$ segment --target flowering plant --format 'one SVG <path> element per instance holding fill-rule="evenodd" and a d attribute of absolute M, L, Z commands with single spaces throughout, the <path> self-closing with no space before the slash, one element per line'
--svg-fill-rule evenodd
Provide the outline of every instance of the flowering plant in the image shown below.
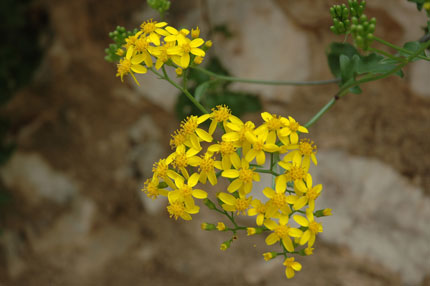
<path fill-rule="evenodd" d="M 200 29 L 177 29 L 164 22 L 149 20 L 142 23 L 139 30 L 127 31 L 119 26 L 111 35 L 115 42 L 107 50 L 107 60 L 117 61 L 117 75 L 122 80 L 129 74 L 139 86 L 136 74 L 143 74 L 150 71 L 179 89 L 200 111 L 202 115 L 190 115 L 181 122 L 180 127 L 171 136 L 172 153 L 154 164 L 152 178 L 147 179 L 142 190 L 152 199 L 166 197 L 168 202 L 167 211 L 171 218 L 189 220 L 199 212 L 202 204 L 224 216 L 224 221 L 202 224 L 202 229 L 209 231 L 216 230 L 230 233 L 231 237 L 220 245 L 220 250 L 227 250 L 241 231 L 251 235 L 261 234 L 266 236 L 265 241 L 268 246 L 279 244 L 278 250 L 263 253 L 264 260 L 269 260 L 279 256 L 284 258 L 286 278 L 292 278 L 302 267 L 292 254 L 305 256 L 313 253 L 316 236 L 324 230 L 317 218 L 331 215 L 331 209 L 316 209 L 315 202 L 323 190 L 322 184 L 314 184 L 310 169 L 311 165 L 317 165 L 317 146 L 308 138 L 302 138 L 311 126 L 341 98 L 349 93 L 361 93 L 360 84 L 384 78 L 394 74 L 403 76 L 402 68 L 412 61 L 420 59 L 430 61 L 424 52 L 430 45 L 429 41 L 407 43 L 401 48 L 375 36 L 376 19 L 365 16 L 365 1 L 349 0 L 348 5 L 335 5 L 329 10 L 333 20 L 332 32 L 351 36 L 354 46 L 344 43 L 333 43 L 328 55 L 329 65 L 336 78 L 331 80 L 308 82 L 273 81 L 244 79 L 218 74 L 199 67 L 213 43 L 200 38 Z M 219 80 L 246 82 L 262 84 L 282 84 L 307 85 L 338 83 L 340 88 L 331 100 L 303 126 L 290 116 L 281 116 L 264 112 L 260 113 L 263 123 L 259 126 L 250 121 L 244 122 L 225 105 L 218 105 L 209 111 L 198 101 L 207 87 L 207 81 L 197 87 L 194 95 L 188 91 L 187 79 L 190 68 Z M 254 183 L 260 181 L 260 174 L 266 174 L 272 177 L 272 184 L 261 189 L 257 188 Z M 395 49 L 399 52 L 395 55 L 371 47 L 374 40 Z M 220 185 L 223 177 L 228 186 L 212 195 L 205 186 L 209 185 Z M 182 78 L 182 86 L 171 79 L 166 71 L 166 67 L 174 68 L 178 77 Z M 256 217 L 252 225 L 241 225 L 237 220 L 238 216 Z M 163 14 L 170 4 L 151 1 L 156 7 L 164 7 Z M 429 16 L 430 6 L 427 2 L 417 8 L 425 7 Z"/>

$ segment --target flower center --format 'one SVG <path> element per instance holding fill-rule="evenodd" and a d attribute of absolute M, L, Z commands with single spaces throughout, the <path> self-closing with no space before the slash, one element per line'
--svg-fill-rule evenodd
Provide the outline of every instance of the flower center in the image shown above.
<path fill-rule="evenodd" d="M 202 160 L 200 164 L 200 168 L 202 172 L 206 172 L 207 173 L 213 171 L 214 167 L 214 160 L 210 157 L 202 157 Z"/>
<path fill-rule="evenodd" d="M 266 123 L 269 130 L 277 130 L 281 128 L 282 126 L 282 124 L 279 118 L 275 117 L 274 117 L 271 119 Z"/>
<path fill-rule="evenodd" d="M 247 183 L 252 182 L 253 175 L 253 171 L 249 169 L 245 168 L 247 169 L 241 169 L 239 172 L 239 177 L 243 182 Z"/>
<path fill-rule="evenodd" d="M 306 196 L 309 198 L 307 199 L 314 200 L 318 197 L 319 194 L 315 191 L 315 188 L 311 188 L 311 189 L 307 191 Z"/>
<path fill-rule="evenodd" d="M 184 185 L 179 189 L 182 194 L 184 197 L 189 196 L 192 194 L 192 188 L 187 185 L 184 184 Z"/>
<path fill-rule="evenodd" d="M 178 154 L 175 156 L 175 160 L 174 163 L 177 168 L 185 168 L 188 164 L 188 162 L 186 154 L 182 153 L 183 154 Z"/>
<path fill-rule="evenodd" d="M 286 198 L 284 194 L 282 194 L 276 193 L 272 199 L 273 200 L 273 204 L 278 208 L 280 209 L 282 207 L 286 204 Z"/>
<path fill-rule="evenodd" d="M 235 152 L 235 148 L 231 142 L 221 142 L 220 145 L 220 151 L 222 155 L 229 155 Z"/>
<path fill-rule="evenodd" d="M 304 169 L 298 166 L 292 166 L 288 173 L 288 174 L 292 181 L 303 179 L 306 175 L 306 173 Z"/>
<path fill-rule="evenodd" d="M 182 48 L 185 54 L 186 53 L 190 53 L 191 49 L 191 45 L 190 47 L 189 43 L 184 43 L 183 45 L 182 43 Z"/>
<path fill-rule="evenodd" d="M 220 105 L 219 104 L 216 108 L 212 109 L 212 117 L 215 121 L 220 122 L 226 121 L 230 116 L 231 115 L 231 111 L 228 107 Z"/>
<path fill-rule="evenodd" d="M 290 123 L 289 127 L 292 132 L 297 132 L 297 131 L 300 126 L 298 122 L 290 122 Z"/>
<path fill-rule="evenodd" d="M 249 199 L 243 198 L 238 198 L 240 199 L 236 199 L 235 203 L 235 207 L 238 213 L 240 212 L 245 213 L 245 209 L 246 211 L 249 207 L 250 201 L 252 199 L 248 198 Z"/>
<path fill-rule="evenodd" d="M 159 194 L 158 187 L 158 185 L 153 183 L 149 178 L 145 183 L 144 187 L 144 191 L 148 196 L 149 197 L 153 199 L 157 198 Z"/>
<path fill-rule="evenodd" d="M 170 141 L 170 145 L 172 149 L 176 148 L 184 144 L 186 140 L 186 136 L 185 136 L 184 132 L 183 132 L 176 130 L 172 136 L 172 138 Z"/>
<path fill-rule="evenodd" d="M 154 164 L 152 170 L 154 174 L 155 175 L 159 177 L 166 177 L 167 175 L 168 166 L 165 161 L 165 159 L 162 159 L 155 163 Z"/>
<path fill-rule="evenodd" d="M 314 221 L 312 222 L 310 222 L 309 225 L 309 230 L 314 233 L 318 233 L 319 232 L 320 224 Z"/>
<path fill-rule="evenodd" d="M 181 123 L 181 126 L 185 134 L 192 134 L 197 129 L 198 125 L 198 117 L 196 116 L 188 116 L 186 120 Z"/>
<path fill-rule="evenodd" d="M 253 144 L 253 148 L 257 151 L 262 151 L 264 147 L 264 143 L 263 140 L 259 140 L 257 141 Z"/>
<path fill-rule="evenodd" d="M 155 31 L 156 27 L 155 24 L 158 22 L 153 22 L 152 19 L 146 22 L 142 23 L 141 27 L 144 33 L 149 34 Z"/>
<path fill-rule="evenodd" d="M 167 205 L 167 209 L 170 215 L 170 218 L 174 217 L 177 221 L 178 217 L 179 217 L 184 214 L 185 210 L 183 203 L 179 202 L 175 202 L 168 206 Z"/>
<path fill-rule="evenodd" d="M 128 59 L 121 59 L 119 64 L 117 64 L 117 71 L 120 76 L 122 76 L 128 74 L 131 70 L 131 66 L 132 64 L 130 60 Z"/>
<path fill-rule="evenodd" d="M 254 126 L 254 124 L 252 122 L 248 121 L 242 127 L 238 133 L 239 133 L 240 137 L 240 141 L 242 142 L 246 140 L 246 135 L 245 137 L 246 132 L 251 131 L 253 130 Z"/>
<path fill-rule="evenodd" d="M 313 142 L 308 139 L 302 139 L 299 144 L 299 150 L 302 155 L 308 156 L 315 152 L 313 151 L 316 150 L 316 147 Z"/>
<path fill-rule="evenodd" d="M 136 51 L 141 52 L 142 52 L 146 51 L 149 45 L 146 39 L 147 38 L 142 38 L 138 39 L 135 43 L 135 47 Z"/>
<path fill-rule="evenodd" d="M 279 226 L 275 228 L 274 232 L 279 236 L 277 237 L 283 238 L 288 236 L 288 233 L 289 227 L 285 225 L 279 225 Z"/>

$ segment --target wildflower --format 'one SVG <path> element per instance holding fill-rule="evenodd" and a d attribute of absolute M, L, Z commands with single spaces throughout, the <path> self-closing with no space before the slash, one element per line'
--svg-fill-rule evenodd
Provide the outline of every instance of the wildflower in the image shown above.
<path fill-rule="evenodd" d="M 323 216 L 331 216 L 332 214 L 332 209 L 328 208 L 327 208 L 323 210 Z"/>
<path fill-rule="evenodd" d="M 192 208 L 193 205 L 195 205 L 194 202 L 193 197 L 199 199 L 203 199 L 207 198 L 207 192 L 200 189 L 194 189 L 192 188 L 198 184 L 199 174 L 195 173 L 190 176 L 187 183 L 184 182 L 184 177 L 177 175 L 174 180 L 175 181 L 176 189 L 168 193 L 168 197 L 173 201 L 179 200 L 184 202 L 187 208 Z"/>
<path fill-rule="evenodd" d="M 231 117 L 231 111 L 227 106 L 223 105 L 219 105 L 215 107 L 217 108 L 212 108 L 212 112 L 210 115 L 210 117 L 212 121 L 209 128 L 209 134 L 213 134 L 216 128 L 218 123 L 223 123 L 224 128 L 227 129 L 226 123 Z"/>
<path fill-rule="evenodd" d="M 217 226 L 215 227 L 220 231 L 224 231 L 226 228 L 225 224 L 222 222 L 218 222 Z"/>
<path fill-rule="evenodd" d="M 294 215 L 293 218 L 297 223 L 303 227 L 307 227 L 308 228 L 303 234 L 300 239 L 300 245 L 305 245 L 303 244 L 308 243 L 308 247 L 312 247 L 315 241 L 317 233 L 322 232 L 323 232 L 323 228 L 321 224 L 314 221 L 314 217 L 312 211 L 313 210 L 307 209 L 306 214 L 307 219 L 303 217 L 298 215 Z"/>
<path fill-rule="evenodd" d="M 152 67 L 153 64 L 151 56 L 148 51 L 149 46 L 149 42 L 147 38 L 145 37 L 141 37 L 135 41 L 134 48 L 135 52 L 140 53 L 135 57 L 139 57 L 143 59 L 143 61 L 147 67 Z"/>
<path fill-rule="evenodd" d="M 279 147 L 275 143 L 277 137 L 270 138 L 275 140 L 265 142 L 267 141 L 269 132 L 265 131 L 257 134 L 257 136 L 250 132 L 247 132 L 245 135 L 248 141 L 252 143 L 252 147 L 246 154 L 245 158 L 248 162 L 252 162 L 253 159 L 256 158 L 257 164 L 262 166 L 265 162 L 266 157 L 265 152 L 269 152 L 272 153 L 278 151 Z"/>
<path fill-rule="evenodd" d="M 158 71 L 170 58 L 170 57 L 167 51 L 168 51 L 168 49 L 172 47 L 172 45 L 168 43 L 163 44 L 163 45 L 155 47 L 150 47 L 148 50 L 151 54 L 157 58 L 155 66 L 155 67 Z"/>
<path fill-rule="evenodd" d="M 223 141 L 216 144 L 211 145 L 208 149 L 209 152 L 213 152 L 213 153 L 217 152 L 221 153 L 222 161 L 221 159 L 222 164 L 222 168 L 223 170 L 227 170 L 231 168 L 232 164 L 236 169 L 240 168 L 241 161 L 239 156 L 236 152 L 236 148 L 232 142 L 229 142 Z"/>
<path fill-rule="evenodd" d="M 295 121 L 295 119 L 290 116 L 289 115 L 288 119 L 283 120 L 283 125 L 284 123 L 286 127 L 282 128 L 279 134 L 283 137 L 289 136 L 292 145 L 293 144 L 297 144 L 298 142 L 298 132 L 304 133 L 308 133 L 308 129 L 304 127 L 299 124 L 299 123 Z"/>
<path fill-rule="evenodd" d="M 207 178 L 212 185 L 218 184 L 217 183 L 217 178 L 215 172 L 215 168 L 221 169 L 221 162 L 219 161 L 215 161 L 212 154 L 210 152 L 206 152 L 204 156 L 198 157 L 197 156 L 190 158 L 190 165 L 194 166 L 199 167 L 199 181 L 204 184 L 205 184 L 207 180 Z"/>
<path fill-rule="evenodd" d="M 218 198 L 225 203 L 221 206 L 224 210 L 233 212 L 236 211 L 238 215 L 241 214 L 245 214 L 247 209 L 249 208 L 250 203 L 252 199 L 251 197 L 249 198 L 241 197 L 237 198 L 230 194 L 224 193 L 218 193 Z"/>
<path fill-rule="evenodd" d="M 264 220 L 266 211 L 266 205 L 261 202 L 260 200 L 256 199 L 254 199 L 251 203 L 252 208 L 248 210 L 248 216 L 252 216 L 257 215 L 256 222 L 257 225 L 259 226 L 263 225 Z"/>
<path fill-rule="evenodd" d="M 268 187 L 263 189 L 263 193 L 266 197 L 270 199 L 267 204 L 266 211 L 267 218 L 274 217 L 278 210 L 283 214 L 288 215 L 292 212 L 288 204 L 288 203 L 292 203 L 295 201 L 293 196 L 285 196 L 285 192 L 287 188 L 287 184 L 285 176 L 281 175 L 276 178 L 275 183 L 275 187 L 276 191 Z"/>
<path fill-rule="evenodd" d="M 230 179 L 234 179 L 230 184 L 227 189 L 231 193 L 237 190 L 239 190 L 241 194 L 245 195 L 251 192 L 252 186 L 252 181 L 260 181 L 260 175 L 249 168 L 249 163 L 245 159 L 241 159 L 241 169 L 236 169 L 224 170 L 221 175 Z"/>
<path fill-rule="evenodd" d="M 168 26 L 164 29 L 169 32 L 170 35 L 167 36 L 163 39 L 167 42 L 173 42 L 178 41 L 179 38 L 185 39 L 184 38 L 191 32 L 187 29 L 181 29 L 179 32 L 176 28 L 169 26 Z"/>
<path fill-rule="evenodd" d="M 307 173 L 306 169 L 300 165 L 293 163 L 282 161 L 278 162 L 278 163 L 281 167 L 285 169 L 285 171 L 284 175 L 287 181 L 292 181 L 296 184 L 306 178 Z"/>
<path fill-rule="evenodd" d="M 212 47 L 213 44 L 211 40 L 209 40 L 205 42 L 205 46 L 208 48 Z"/>
<path fill-rule="evenodd" d="M 147 70 L 145 66 L 139 64 L 145 59 L 142 57 L 132 55 L 134 51 L 132 46 L 127 50 L 126 57 L 122 59 L 121 59 L 119 64 L 117 64 L 117 72 L 116 76 L 121 78 L 122 83 L 123 81 L 123 76 L 129 74 L 129 72 L 137 84 L 138 85 L 140 86 L 140 84 L 137 80 L 133 73 L 133 72 L 141 74 L 143 74 L 147 72 Z"/>
<path fill-rule="evenodd" d="M 316 156 L 315 157 L 317 147 L 316 146 L 313 141 L 311 141 L 308 139 L 301 139 L 299 143 L 300 144 L 294 144 L 287 147 L 289 149 L 296 149 L 286 155 L 283 160 L 286 161 L 291 161 L 295 164 L 297 165 L 301 165 L 307 170 L 309 170 L 310 165 L 310 161 L 311 161 L 316 165 L 317 165 L 317 161 Z"/>
<path fill-rule="evenodd" d="M 146 180 L 144 184 L 144 188 L 142 189 L 141 190 L 146 193 L 147 196 L 152 199 L 156 199 L 159 195 L 166 196 L 168 195 L 168 191 L 163 189 L 161 189 L 157 186 L 159 186 L 159 179 L 156 177 L 154 177 L 151 179 Z"/>
<path fill-rule="evenodd" d="M 187 139 L 187 141 L 194 149 L 199 150 L 201 149 L 200 143 L 200 140 L 208 142 L 212 142 L 213 138 L 212 137 L 209 133 L 202 129 L 198 127 L 199 125 L 200 124 L 204 122 L 208 117 L 203 115 L 203 116 L 198 117 L 193 115 L 188 117 L 181 124 L 181 128 Z"/>
<path fill-rule="evenodd" d="M 251 142 L 249 142 L 245 135 L 246 134 L 253 131 L 255 127 L 254 123 L 250 121 L 243 123 L 240 119 L 235 116 L 231 115 L 229 121 L 226 125 L 229 128 L 226 130 L 232 130 L 225 133 L 222 137 L 223 141 L 228 141 L 237 143 L 238 146 L 242 147 L 242 154 L 247 154 L 251 147 Z"/>
<path fill-rule="evenodd" d="M 183 73 L 183 72 L 182 68 L 179 68 L 179 67 L 175 69 L 175 71 L 178 77 L 182 75 Z"/>
<path fill-rule="evenodd" d="M 161 28 L 166 27 L 167 23 L 165 22 L 161 22 L 153 21 L 151 18 L 150 20 L 143 22 L 140 27 L 144 35 L 148 37 L 149 41 L 157 46 L 161 45 L 160 44 L 160 35 L 164 36 L 168 36 L 170 34 L 165 30 Z"/>
<path fill-rule="evenodd" d="M 167 210 L 170 216 L 170 218 L 174 217 L 176 221 L 179 217 L 180 217 L 185 220 L 191 220 L 192 218 L 190 214 L 195 214 L 199 212 L 199 207 L 195 205 L 188 207 L 185 206 L 184 202 L 183 202 L 179 200 L 173 200 L 172 198 L 168 197 L 169 203 L 171 203 L 167 206 Z"/>
<path fill-rule="evenodd" d="M 294 209 L 300 209 L 306 205 L 307 204 L 309 204 L 309 209 L 314 210 L 315 206 L 315 201 L 316 199 L 319 195 L 322 190 L 322 186 L 321 184 L 315 185 L 317 186 L 312 187 L 312 178 L 310 174 L 307 174 L 306 179 L 306 184 L 302 181 L 298 181 L 296 185 L 297 189 L 302 192 L 306 194 L 295 201 L 294 204 Z"/>
<path fill-rule="evenodd" d="M 276 137 L 280 131 L 285 126 L 282 119 L 286 119 L 285 118 L 274 115 L 267 112 L 262 112 L 261 115 L 262 119 L 266 122 L 263 124 L 258 128 L 257 127 L 256 133 L 259 133 L 263 131 L 263 132 L 267 130 L 269 131 L 268 137 L 268 141 L 270 142 L 274 142 L 276 141 Z"/>
<path fill-rule="evenodd" d="M 305 256 L 306 254 L 308 256 L 313 254 L 313 252 L 314 248 L 308 247 L 304 249 Z"/>
<path fill-rule="evenodd" d="M 289 279 L 294 277 L 295 273 L 295 271 L 300 271 L 302 267 L 300 263 L 295 261 L 294 257 L 289 257 L 291 258 L 286 258 L 283 264 L 286 268 L 285 273 L 287 278 Z"/>
<path fill-rule="evenodd" d="M 267 236 L 265 241 L 267 245 L 272 245 L 280 240 L 281 240 L 283 244 L 287 251 L 292 252 L 294 251 L 293 243 L 290 237 L 301 237 L 303 233 L 300 229 L 290 227 L 288 224 L 288 216 L 282 216 L 279 220 L 279 225 L 274 221 L 269 219 L 265 220 L 264 224 L 269 230 L 274 231 L 268 236 Z"/>
<path fill-rule="evenodd" d="M 184 145 L 187 139 L 187 137 L 183 130 L 179 129 L 180 130 L 176 130 L 171 136 L 170 145 L 172 149 L 177 148 L 180 146 L 186 146 Z"/>
<path fill-rule="evenodd" d="M 187 38 L 183 37 L 177 37 L 178 46 L 171 47 L 167 50 L 168 54 L 172 57 L 173 62 L 184 69 L 188 67 L 190 62 L 190 53 L 197 56 L 204 57 L 206 53 L 202 49 L 198 48 L 204 43 L 204 39 L 198 38 L 191 40 Z"/>
<path fill-rule="evenodd" d="M 201 225 L 201 229 L 204 230 L 210 231 L 215 229 L 215 225 L 214 224 L 206 223 L 202 223 Z"/>

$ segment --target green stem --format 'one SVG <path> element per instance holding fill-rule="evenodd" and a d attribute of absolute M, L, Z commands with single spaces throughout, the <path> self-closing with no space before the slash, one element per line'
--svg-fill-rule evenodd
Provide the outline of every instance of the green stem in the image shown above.
<path fill-rule="evenodd" d="M 369 48 L 369 50 L 383 55 L 387 57 L 397 61 L 400 62 L 404 62 L 405 60 L 405 59 L 401 57 L 397 57 L 389 53 L 382 50 L 377 49 L 373 48 Z"/>
<path fill-rule="evenodd" d="M 188 90 L 183 88 L 169 78 L 165 69 L 163 65 L 162 69 L 163 73 L 163 75 L 162 75 L 153 69 L 154 68 L 149 69 L 157 75 L 163 78 L 168 81 L 168 82 L 174 86 L 179 90 L 183 92 L 192 103 L 204 114 L 208 114 L 209 112 L 190 94 Z"/>
<path fill-rule="evenodd" d="M 357 86 L 364 83 L 381 79 L 385 78 L 389 76 L 398 72 L 411 61 L 426 49 L 430 46 L 430 41 L 425 44 L 417 51 L 409 56 L 406 61 L 400 64 L 395 68 L 388 72 L 380 75 L 371 75 L 365 76 L 359 80 L 343 86 L 341 88 L 329 102 L 315 115 L 304 125 L 307 128 L 314 124 L 317 121 L 336 103 L 336 101 L 346 95 L 351 87 Z"/>
<path fill-rule="evenodd" d="M 262 169 L 254 169 L 253 171 L 261 173 L 265 173 L 275 175 L 273 176 L 278 176 L 280 175 L 275 172 L 270 170 Z"/>
<path fill-rule="evenodd" d="M 374 36 L 373 39 L 378 42 L 396 50 L 400 52 L 401 52 L 405 53 L 409 55 L 413 55 L 414 54 L 413 52 L 403 48 L 395 45 L 378 37 Z M 423 56 L 418 54 L 418 55 L 413 56 L 428 61 L 430 61 L 430 58 Z"/>
<path fill-rule="evenodd" d="M 203 68 L 199 67 L 195 66 L 197 67 L 191 67 L 210 76 L 217 78 L 221 80 L 237 82 L 241 82 L 254 84 L 273 85 L 289 85 L 298 86 L 317 85 L 321 85 L 337 83 L 341 80 L 340 79 L 336 79 L 316 81 L 276 81 L 262 80 L 258 80 L 242 78 L 235 77 L 223 75 L 212 72 Z"/>

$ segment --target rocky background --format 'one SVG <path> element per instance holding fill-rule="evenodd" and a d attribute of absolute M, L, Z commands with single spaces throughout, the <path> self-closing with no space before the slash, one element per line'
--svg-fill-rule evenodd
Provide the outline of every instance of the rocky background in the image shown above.
<path fill-rule="evenodd" d="M 148 200 L 139 190 L 151 173 L 152 163 L 168 153 L 169 134 L 179 125 L 173 110 L 178 95 L 172 87 L 148 74 L 140 77 L 141 89 L 131 81 L 123 84 L 115 76 L 115 66 L 104 61 L 104 49 L 109 43 L 108 33 L 118 24 L 132 29 L 148 18 L 158 16 L 142 1 L 44 0 L 31 2 L 29 16 L 39 28 L 38 44 L 43 47 L 43 57 L 30 83 L 19 91 L 0 112 L 11 121 L 10 133 L 18 148 L 0 171 L 1 186 L 10 192 L 11 200 L 1 207 L 0 264 L 0 285 L 90 285 L 294 285 L 430 285 L 430 94 L 430 66 L 428 62 L 417 62 L 407 67 L 405 79 L 393 77 L 363 86 L 363 95 L 347 95 L 309 131 L 319 147 L 315 180 L 324 184 L 324 190 L 319 202 L 321 207 L 332 207 L 334 216 L 323 219 L 324 232 L 317 241 L 315 255 L 299 259 L 304 267 L 293 280 L 286 281 L 281 260 L 265 262 L 260 254 L 266 250 L 263 237 L 242 237 L 226 252 L 219 251 L 219 244 L 226 239 L 225 234 L 200 231 L 200 222 L 218 220 L 214 214 L 204 211 L 191 222 L 170 220 L 165 210 L 165 202 Z M 343 41 L 329 32 L 330 20 L 328 9 L 336 1 L 286 0 L 271 1 L 239 0 L 174 1 L 166 20 L 174 26 L 200 27 L 203 35 L 216 25 L 226 25 L 233 35 L 229 38 L 216 33 L 212 51 L 235 76 L 279 80 L 315 80 L 332 78 L 324 54 L 331 41 Z M 288 87 L 234 84 L 233 89 L 258 93 L 266 111 L 294 117 L 304 123 L 336 93 L 336 86 Z M 368 5 L 368 15 L 378 17 L 377 35 L 399 45 L 420 38 L 425 17 L 416 10 L 415 5 L 404 0 L 372 0 Z M 259 113 L 246 115 L 258 121 Z"/>

